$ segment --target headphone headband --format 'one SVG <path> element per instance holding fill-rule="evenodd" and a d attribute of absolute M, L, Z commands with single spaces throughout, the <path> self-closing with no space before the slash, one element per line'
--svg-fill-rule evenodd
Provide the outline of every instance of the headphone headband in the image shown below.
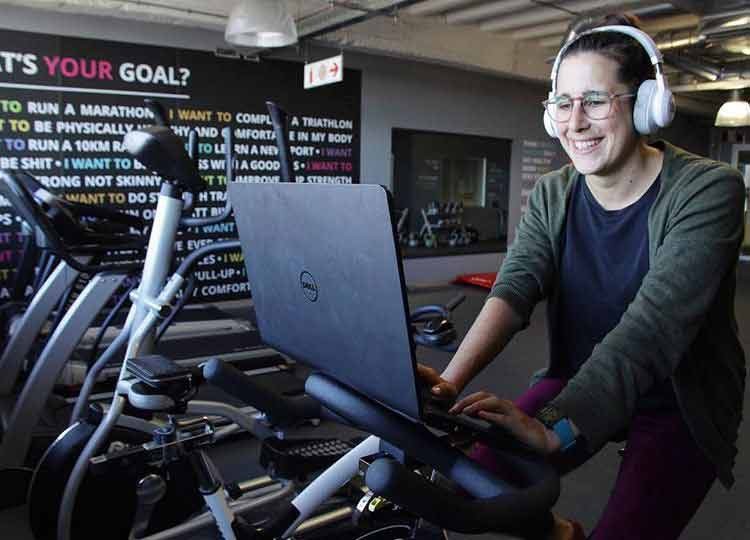
<path fill-rule="evenodd" d="M 584 36 L 600 32 L 614 32 L 624 34 L 633 38 L 640 43 L 649 56 L 650 60 L 656 71 L 656 79 L 659 85 L 664 85 L 662 65 L 663 63 L 663 58 L 655 43 L 649 35 L 642 31 L 634 27 L 622 25 L 607 25 L 598 27 L 582 32 L 566 43 L 559 51 L 555 59 L 550 77 L 552 81 L 552 92 L 556 92 L 556 80 L 560 65 L 565 52 L 577 41 Z"/>
<path fill-rule="evenodd" d="M 675 112 L 673 95 L 669 89 L 663 71 L 663 57 L 650 36 L 644 32 L 632 26 L 618 25 L 607 25 L 598 27 L 585 31 L 574 37 L 561 48 L 556 57 L 551 74 L 552 85 L 549 94 L 549 99 L 554 99 L 556 95 L 557 78 L 562 58 L 568 49 L 577 41 L 584 36 L 600 32 L 614 32 L 627 35 L 638 41 L 648 55 L 655 70 L 655 79 L 648 79 L 640 83 L 633 108 L 633 122 L 635 130 L 641 134 L 652 134 L 661 127 L 665 127 L 671 123 Z M 546 109 L 543 118 L 545 128 L 548 134 L 555 139 L 558 135 L 556 125 Z"/>

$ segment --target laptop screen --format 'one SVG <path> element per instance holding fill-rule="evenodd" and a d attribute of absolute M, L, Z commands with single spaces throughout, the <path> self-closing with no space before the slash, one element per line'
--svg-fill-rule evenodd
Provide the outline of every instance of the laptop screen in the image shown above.
<path fill-rule="evenodd" d="M 402 268 L 392 222 L 389 195 L 386 189 L 376 185 L 262 184 L 232 183 L 228 188 L 235 215 L 262 340 L 279 351 L 330 376 L 412 419 L 420 419 L 420 404 L 416 385 L 414 348 L 409 328 L 408 309 Z"/>

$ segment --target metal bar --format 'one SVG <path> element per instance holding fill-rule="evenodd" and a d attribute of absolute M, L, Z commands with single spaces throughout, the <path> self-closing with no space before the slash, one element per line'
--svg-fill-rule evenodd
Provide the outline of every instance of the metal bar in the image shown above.
<path fill-rule="evenodd" d="M 723 80 L 672 86 L 670 88 L 673 93 L 686 92 L 692 92 L 712 90 L 726 90 L 750 88 L 750 79 L 733 79 L 731 80 Z"/>
<path fill-rule="evenodd" d="M 214 524 L 215 522 L 213 516 L 210 512 L 205 512 L 187 522 L 167 530 L 145 537 L 140 540 L 167 540 L 176 538 Z M 241 514 L 255 508 L 260 508 L 266 505 L 282 500 L 294 491 L 291 483 L 279 490 L 264 497 L 247 500 L 240 499 L 229 503 L 231 510 L 236 514 Z"/>
<path fill-rule="evenodd" d="M 195 14 L 208 17 L 212 17 L 223 20 L 226 20 L 227 16 L 226 14 L 216 13 L 193 9 L 191 8 L 178 7 L 174 5 L 164 4 L 141 0 L 120 0 L 126 4 L 130 4 L 134 5 L 162 9 L 168 11 L 172 11 L 189 15 Z"/>
<path fill-rule="evenodd" d="M 300 34 L 300 37 L 311 39 L 323 35 L 331 33 L 336 31 L 365 21 L 377 16 L 386 16 L 391 15 L 395 10 L 404 9 L 414 4 L 424 1 L 425 0 L 401 0 L 383 8 L 375 9 L 368 13 L 358 16 L 353 17 L 313 31 L 305 34 Z"/>
<path fill-rule="evenodd" d="M 719 79 L 722 73 L 720 68 L 711 66 L 683 57 L 671 54 L 664 55 L 665 62 L 679 69 L 711 81 L 715 81 Z"/>
<path fill-rule="evenodd" d="M 471 0 L 425 0 L 409 8 L 407 11 L 410 15 L 423 16 L 432 16 L 447 11 L 452 10 L 463 4 L 467 4 L 471 2 Z"/>
<path fill-rule="evenodd" d="M 6 346 L 0 359 L 0 395 L 10 395 L 22 369 L 23 363 L 47 320 L 62 296 L 72 285 L 81 273 L 62 260 L 33 297 L 22 318 L 17 325 Z M 90 257 L 81 260 L 85 263 L 90 262 Z"/>
<path fill-rule="evenodd" d="M 16 403 L 9 421 L 0 451 L 0 466 L 11 467 L 23 465 L 35 429 L 40 419 L 46 403 L 63 368 L 79 342 L 81 337 L 102 308 L 126 278 L 128 274 L 115 274 L 103 275 L 99 274 L 91 280 L 75 301 L 53 333 L 33 369 Z"/>

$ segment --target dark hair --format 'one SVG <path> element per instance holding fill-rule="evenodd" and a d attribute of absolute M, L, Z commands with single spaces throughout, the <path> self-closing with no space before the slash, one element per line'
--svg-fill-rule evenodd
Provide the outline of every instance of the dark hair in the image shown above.
<path fill-rule="evenodd" d="M 563 58 L 575 54 L 583 52 L 593 52 L 614 60 L 619 65 L 618 74 L 619 80 L 636 90 L 643 81 L 655 77 L 655 71 L 648 54 L 638 41 L 627 35 L 615 32 L 600 32 L 587 35 L 577 39 L 563 54 Z M 597 18 L 587 17 L 578 21 L 572 25 L 568 40 L 588 30 L 605 25 L 619 25 L 630 26 L 640 29 L 639 20 L 634 15 L 622 13 L 612 14 Z"/>

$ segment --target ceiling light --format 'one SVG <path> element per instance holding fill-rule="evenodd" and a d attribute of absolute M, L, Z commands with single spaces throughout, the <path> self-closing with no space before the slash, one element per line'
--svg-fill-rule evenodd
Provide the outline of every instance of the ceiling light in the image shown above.
<path fill-rule="evenodd" d="M 725 40 L 720 43 L 720 47 L 727 51 L 731 53 L 738 54 L 749 54 L 746 52 L 750 47 L 750 36 L 740 36 Z"/>
<path fill-rule="evenodd" d="M 283 47 L 297 42 L 297 31 L 293 17 L 289 14 L 283 1 L 277 0 L 241 0 L 230 13 L 225 33 L 225 40 L 232 44 L 249 47 Z"/>
<path fill-rule="evenodd" d="M 725 22 L 725 23 L 721 24 L 721 27 L 731 27 L 742 26 L 747 25 L 750 21 L 750 17 L 745 16 Z"/>
<path fill-rule="evenodd" d="M 739 90 L 733 90 L 730 99 L 721 106 L 717 114 L 715 122 L 715 126 L 720 127 L 731 127 L 750 126 L 750 103 L 742 100 Z"/>

